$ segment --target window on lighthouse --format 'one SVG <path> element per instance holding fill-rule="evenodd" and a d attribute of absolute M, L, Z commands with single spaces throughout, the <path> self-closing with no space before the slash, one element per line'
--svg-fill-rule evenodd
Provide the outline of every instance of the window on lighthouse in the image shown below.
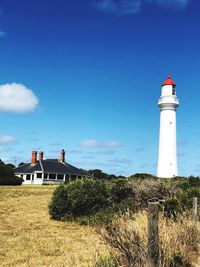
<path fill-rule="evenodd" d="M 172 90 L 172 95 L 175 95 L 175 87 L 173 87 Z"/>

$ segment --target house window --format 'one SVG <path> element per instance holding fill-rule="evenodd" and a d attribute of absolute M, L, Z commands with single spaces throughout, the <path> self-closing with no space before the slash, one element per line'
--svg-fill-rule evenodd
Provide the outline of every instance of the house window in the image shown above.
<path fill-rule="evenodd" d="M 56 178 L 56 174 L 49 174 L 49 179 L 55 180 Z"/>
<path fill-rule="evenodd" d="M 31 179 L 31 175 L 29 174 L 26 175 L 26 180 L 30 180 Z"/>
<path fill-rule="evenodd" d="M 37 178 L 42 178 L 42 173 L 37 173 Z"/>
<path fill-rule="evenodd" d="M 48 173 L 44 173 L 44 179 L 48 179 Z"/>
<path fill-rule="evenodd" d="M 58 180 L 63 180 L 64 176 L 63 174 L 58 174 L 57 177 Z"/>
<path fill-rule="evenodd" d="M 81 176 L 78 176 L 78 179 L 81 179 Z"/>

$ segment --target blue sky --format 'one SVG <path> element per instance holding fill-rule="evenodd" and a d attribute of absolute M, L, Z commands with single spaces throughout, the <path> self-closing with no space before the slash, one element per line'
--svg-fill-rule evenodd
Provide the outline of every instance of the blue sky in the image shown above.
<path fill-rule="evenodd" d="M 160 95 L 161 84 L 169 72 L 177 85 L 177 94 L 180 100 L 180 106 L 177 113 L 178 166 L 180 175 L 200 175 L 200 125 L 199 121 L 200 77 L 199 73 L 200 51 L 199 18 L 200 4 L 198 0 L 75 0 L 40 1 L 36 0 L 0 1 L 0 118 L 1 122 L 0 135 L 0 157 L 7 162 L 12 162 L 17 164 L 21 161 L 29 162 L 32 149 L 43 150 L 46 158 L 57 157 L 63 147 L 66 151 L 68 162 L 82 168 L 88 169 L 99 168 L 109 173 L 128 175 L 138 172 L 156 173 L 159 131 L 159 112 L 157 101 Z"/>

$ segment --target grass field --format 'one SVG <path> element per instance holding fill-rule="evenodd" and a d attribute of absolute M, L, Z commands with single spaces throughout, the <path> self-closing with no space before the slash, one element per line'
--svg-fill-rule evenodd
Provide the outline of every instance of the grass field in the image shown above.
<path fill-rule="evenodd" d="M 29 266 L 34 267 L 47 266 L 58 267 L 62 266 L 71 267 L 93 266 L 95 260 L 95 256 L 99 251 L 102 255 L 106 253 L 106 248 L 101 242 L 99 237 L 93 228 L 86 226 L 80 226 L 74 223 L 67 223 L 50 220 L 48 212 L 48 204 L 51 198 L 52 193 L 55 187 L 51 186 L 32 186 L 10 187 L 0 187 L 0 266 Z"/>

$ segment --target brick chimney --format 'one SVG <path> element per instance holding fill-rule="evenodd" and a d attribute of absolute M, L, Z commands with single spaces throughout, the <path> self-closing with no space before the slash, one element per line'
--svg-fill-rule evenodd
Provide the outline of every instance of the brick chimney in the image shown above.
<path fill-rule="evenodd" d="M 44 152 L 42 151 L 40 151 L 39 156 L 39 160 L 43 160 Z"/>
<path fill-rule="evenodd" d="M 63 148 L 61 151 L 61 162 L 64 163 L 65 161 L 65 150 Z"/>
<path fill-rule="evenodd" d="M 32 151 L 32 155 L 31 164 L 34 165 L 37 163 L 37 151 Z"/>

